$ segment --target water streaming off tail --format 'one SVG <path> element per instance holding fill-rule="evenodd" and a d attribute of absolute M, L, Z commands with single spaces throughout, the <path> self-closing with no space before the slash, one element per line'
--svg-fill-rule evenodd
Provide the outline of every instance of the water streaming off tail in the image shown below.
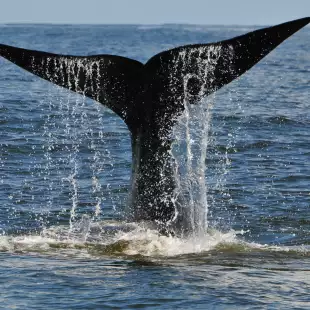
<path fill-rule="evenodd" d="M 70 93 L 67 97 L 61 96 L 56 100 L 50 96 L 49 108 L 44 125 L 45 145 L 45 165 L 44 169 L 47 181 L 48 203 L 50 207 L 56 202 L 52 199 L 58 192 L 53 180 L 61 180 L 61 189 L 68 189 L 71 202 L 70 213 L 70 230 L 79 229 L 79 222 L 75 225 L 76 220 L 81 219 L 81 214 L 89 214 L 92 221 L 100 215 L 102 203 L 106 200 L 101 182 L 105 164 L 113 164 L 113 160 L 104 144 L 104 133 L 101 128 L 103 122 L 102 113 L 98 104 L 95 112 L 89 110 L 85 101 L 85 96 L 78 97 Z M 208 50 L 207 58 L 202 47 L 188 52 L 181 52 L 175 62 L 175 67 L 191 65 L 199 68 L 198 73 L 185 75 L 183 79 L 184 87 L 184 98 L 183 102 L 184 110 L 173 130 L 173 137 L 174 141 L 172 154 L 176 162 L 175 177 L 177 188 L 177 196 L 183 196 L 182 211 L 190 222 L 190 229 L 195 236 L 203 236 L 208 226 L 207 216 L 209 203 L 209 199 L 205 173 L 210 137 L 211 110 L 214 103 L 214 96 L 202 99 L 209 82 L 200 83 L 214 79 L 214 69 L 221 54 L 221 47 L 214 47 Z M 71 89 L 85 95 L 89 89 L 96 95 L 97 99 L 104 94 L 104 76 L 100 75 L 100 66 L 104 65 L 99 61 L 87 62 L 82 59 L 78 62 L 74 62 L 69 59 L 48 59 L 45 65 L 48 76 L 50 71 L 58 81 L 60 76 L 69 83 Z M 199 99 L 197 104 L 193 104 L 191 87 L 193 79 L 200 88 L 195 97 Z M 59 166 L 63 169 L 56 178 L 50 178 L 50 171 L 59 171 Z M 61 155 L 52 151 L 60 148 L 64 151 Z M 81 81 L 81 71 L 86 78 Z M 87 205 L 83 209 L 79 208 L 82 204 Z M 91 199 L 83 197 L 86 193 Z M 174 73 L 172 68 L 171 73 L 172 78 Z M 53 120 L 53 116 L 59 120 Z"/>
<path fill-rule="evenodd" d="M 42 160 L 35 168 L 30 166 L 34 178 L 42 177 L 43 195 L 41 211 L 49 213 L 60 209 L 64 210 L 58 216 L 69 220 L 71 230 L 75 230 L 75 223 L 80 220 L 83 215 L 87 214 L 92 220 L 99 219 L 110 191 L 110 185 L 106 175 L 112 175 L 114 162 L 107 147 L 105 147 L 107 133 L 104 127 L 103 115 L 105 112 L 99 104 L 86 102 L 85 96 L 80 96 L 53 86 L 49 85 L 47 98 L 42 101 L 43 135 L 41 155 Z M 99 89 L 100 76 L 96 73 L 100 64 L 95 61 L 90 64 L 84 63 L 83 59 L 77 63 L 67 59 L 54 60 L 51 58 L 41 64 L 49 77 L 50 73 L 58 79 L 68 79 L 71 89 L 81 89 L 80 93 L 84 95 L 88 88 Z M 83 86 L 79 78 L 79 69 L 86 70 L 86 78 Z"/>
<path fill-rule="evenodd" d="M 43 134 L 44 138 L 40 150 L 36 154 L 41 157 L 40 163 L 32 162 L 28 168 L 32 171 L 32 177 L 38 179 L 42 187 L 41 208 L 48 213 L 57 210 L 57 216 L 69 221 L 71 231 L 80 229 L 79 222 L 84 223 L 83 215 L 87 215 L 91 221 L 99 219 L 107 199 L 111 199 L 110 184 L 106 178 L 107 174 L 113 175 L 115 182 L 119 182 L 113 171 L 114 158 L 110 155 L 106 131 L 103 127 L 111 123 L 110 114 L 105 113 L 101 105 L 89 105 L 84 96 L 79 96 L 61 89 L 55 90 L 55 86 L 49 86 L 49 93 L 46 100 L 42 101 Z M 207 216 L 210 198 L 206 182 L 206 161 L 208 154 L 208 147 L 211 140 L 210 134 L 211 112 L 215 100 L 211 95 L 206 99 L 202 99 L 208 85 L 198 82 L 200 88 L 196 97 L 200 98 L 198 104 L 192 104 L 192 93 L 190 87 L 192 80 L 207 81 L 214 79 L 213 71 L 221 52 L 220 46 L 210 49 L 207 57 L 202 55 L 205 51 L 199 48 L 190 52 L 181 52 L 173 65 L 179 69 L 180 63 L 185 66 L 189 64 L 199 68 L 198 73 L 185 75 L 183 79 L 184 87 L 184 110 L 173 130 L 173 136 L 174 140 L 172 154 L 176 162 L 175 171 L 175 178 L 177 186 L 176 193 L 184 198 L 184 203 L 181 207 L 183 212 L 190 221 L 191 231 L 197 236 L 204 235 L 208 225 Z M 49 58 L 40 64 L 45 71 L 50 80 L 56 79 L 59 85 L 69 83 L 69 88 L 83 95 L 87 95 L 88 90 L 97 95 L 94 99 L 104 96 L 104 76 L 100 76 L 100 66 L 104 65 L 98 59 L 87 63 L 82 57 L 78 62 L 67 59 L 57 59 Z M 64 210 L 59 216 L 59 207 Z M 170 74 L 173 80 L 173 67 Z M 109 141 L 114 144 L 119 141 Z"/>
<path fill-rule="evenodd" d="M 199 68 L 198 73 L 185 75 L 183 80 L 184 86 L 184 110 L 173 129 L 173 137 L 174 141 L 172 150 L 172 154 L 176 163 L 175 176 L 177 187 L 177 191 L 183 198 L 184 203 L 182 212 L 186 214 L 190 220 L 190 228 L 194 235 L 199 237 L 204 235 L 208 226 L 208 222 L 207 218 L 210 196 L 206 180 L 206 163 L 207 157 L 211 155 L 208 149 L 210 142 L 214 141 L 214 137 L 210 136 L 210 129 L 212 118 L 212 109 L 216 97 L 212 95 L 206 98 L 204 96 L 207 86 L 207 82 L 201 83 L 201 81 L 209 81 L 214 79 L 214 70 L 221 53 L 221 47 L 214 47 L 210 49 L 206 57 L 204 48 L 193 49 L 189 52 L 181 52 L 175 62 L 175 67 L 190 65 L 196 68 Z M 195 95 L 194 101 L 191 89 L 192 81 L 201 88 Z M 229 163 L 223 161 L 220 170 Z"/>

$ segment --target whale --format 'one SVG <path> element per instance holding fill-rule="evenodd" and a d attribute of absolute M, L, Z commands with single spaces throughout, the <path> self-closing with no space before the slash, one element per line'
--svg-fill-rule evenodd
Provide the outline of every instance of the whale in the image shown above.
<path fill-rule="evenodd" d="M 99 102 L 113 111 L 125 122 L 131 135 L 132 157 L 132 167 L 131 188 L 128 206 L 128 219 L 139 222 L 152 222 L 163 233 L 189 230 L 188 211 L 184 208 L 182 195 L 176 192 L 175 164 L 171 154 L 172 140 L 172 130 L 187 103 L 191 105 L 199 104 L 201 100 L 228 84 L 246 72 L 285 40 L 310 22 L 310 16 L 250 32 L 233 38 L 213 43 L 185 45 L 163 51 L 149 59 L 146 63 L 120 56 L 107 54 L 86 56 L 63 55 L 0 44 L 0 55 L 20 67 L 48 81 Z"/>

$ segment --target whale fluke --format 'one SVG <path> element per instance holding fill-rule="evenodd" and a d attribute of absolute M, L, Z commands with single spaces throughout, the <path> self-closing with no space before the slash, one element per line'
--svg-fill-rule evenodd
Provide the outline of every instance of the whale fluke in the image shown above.
<path fill-rule="evenodd" d="M 286 39 L 310 22 L 310 16 L 271 27 L 258 30 L 227 40 L 214 43 L 187 45 L 164 51 L 154 56 L 144 65 L 141 62 L 124 57 L 112 55 L 77 56 L 56 54 L 26 49 L 0 44 L 0 55 L 30 72 L 53 83 L 84 95 L 97 101 L 107 106 L 122 118 L 123 118 L 131 130 L 145 122 L 145 111 L 149 112 L 150 107 L 158 118 L 160 109 L 162 114 L 182 111 L 182 103 L 185 92 L 189 101 L 193 103 L 217 90 L 238 77 L 248 70 Z M 150 105 L 144 101 L 154 101 L 154 99 L 158 101 L 167 101 L 163 104 Z M 211 66 L 212 70 L 208 71 Z"/>
<path fill-rule="evenodd" d="M 119 56 L 109 55 L 82 56 L 62 55 L 26 49 L 0 44 L 0 55 L 26 70 L 38 76 L 55 84 L 86 96 L 99 102 L 107 106 L 122 118 L 129 124 L 129 120 L 132 115 L 131 110 L 134 110 L 135 98 L 136 94 L 141 90 L 141 79 L 143 72 L 143 64 L 138 61 Z"/>
<path fill-rule="evenodd" d="M 234 38 L 214 43 L 186 45 L 164 51 L 154 56 L 144 64 L 135 60 L 119 56 L 109 55 L 82 56 L 62 55 L 14 47 L 0 44 L 0 55 L 21 67 L 53 83 L 91 98 L 107 106 L 124 120 L 131 132 L 133 154 L 131 212 L 135 220 L 151 220 L 166 225 L 183 225 L 186 217 L 178 209 L 181 203 L 175 192 L 176 186 L 174 182 L 170 148 L 171 144 L 170 137 L 171 129 L 178 116 L 183 110 L 186 102 L 193 104 L 229 83 L 247 71 L 286 39 L 310 22 L 310 17 L 307 17 L 251 32 Z"/>
<path fill-rule="evenodd" d="M 203 96 L 208 95 L 234 80 L 252 67 L 285 40 L 310 22 L 310 17 L 308 17 L 257 30 L 231 39 L 215 43 L 187 45 L 164 51 L 154 56 L 147 62 L 145 66 L 147 70 L 155 73 L 170 86 L 164 88 L 167 92 L 178 92 L 174 97 L 184 94 L 184 87 L 188 86 L 187 90 L 197 101 L 196 95 Z M 212 70 L 212 79 L 208 73 L 208 67 L 210 63 L 214 63 Z M 178 65 L 173 74 L 173 79 L 171 79 L 171 70 L 177 60 Z M 185 76 L 192 78 L 187 85 L 183 82 Z M 203 84 L 203 89 L 200 88 Z"/>

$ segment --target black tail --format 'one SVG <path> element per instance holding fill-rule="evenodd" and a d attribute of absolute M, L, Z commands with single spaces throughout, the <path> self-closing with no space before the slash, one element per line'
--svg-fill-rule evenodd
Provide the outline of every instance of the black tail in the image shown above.
<path fill-rule="evenodd" d="M 5 45 L 0 45 L 0 55 L 27 70 L 51 82 L 94 99 L 106 105 L 124 119 L 132 133 L 133 156 L 132 199 L 131 203 L 135 220 L 152 220 L 164 224 L 181 221 L 184 215 L 177 215 L 174 207 L 182 204 L 175 198 L 174 169 L 170 159 L 170 145 L 169 136 L 164 135 L 174 122 L 175 116 L 183 110 L 185 102 L 195 103 L 204 96 L 210 94 L 233 80 L 248 70 L 277 46 L 287 38 L 310 22 L 310 17 L 272 27 L 259 30 L 228 40 L 216 43 L 183 46 L 163 52 L 153 57 L 144 65 L 136 61 L 122 57 L 107 55 L 102 55 L 85 57 L 65 56 L 17 48 Z"/>
<path fill-rule="evenodd" d="M 80 56 L 60 55 L 38 51 L 19 48 L 0 44 L 0 55 L 6 58 L 17 65 L 34 74 L 55 84 L 75 92 L 80 93 L 101 103 L 108 107 L 130 124 L 130 119 L 135 109 L 135 97 L 141 88 L 141 78 L 143 71 L 143 63 L 123 57 L 110 55 Z"/>
<path fill-rule="evenodd" d="M 156 78 L 160 81 L 162 91 L 160 100 L 166 100 L 168 105 L 167 109 L 171 109 L 171 104 L 176 108 L 182 108 L 184 96 L 187 96 L 187 100 L 194 103 L 201 99 L 201 97 L 208 95 L 229 83 L 247 71 L 286 39 L 310 22 L 310 16 L 271 27 L 258 30 L 231 39 L 209 44 L 199 44 L 183 46 L 159 53 L 150 59 L 145 66 L 148 71 L 153 73 Z"/>
<path fill-rule="evenodd" d="M 232 39 L 210 44 L 200 44 L 183 46 L 159 53 L 153 57 L 144 65 L 137 61 L 122 57 L 110 55 L 82 56 L 68 56 L 18 48 L 0 44 L 0 55 L 21 67 L 53 83 L 79 93 L 103 103 L 124 119 L 131 131 L 148 123 L 155 125 L 154 119 L 171 118 L 171 114 L 175 114 L 183 109 L 184 96 L 193 103 L 227 84 L 248 70 L 283 41 L 310 22 L 309 17 L 254 31 Z"/>

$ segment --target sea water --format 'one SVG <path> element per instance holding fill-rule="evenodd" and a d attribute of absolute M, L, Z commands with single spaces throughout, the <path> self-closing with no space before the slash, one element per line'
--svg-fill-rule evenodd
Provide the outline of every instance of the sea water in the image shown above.
<path fill-rule="evenodd" d="M 255 308 L 308 309 L 310 302 L 310 219 L 309 215 L 310 199 L 309 183 L 310 93 L 310 31 L 305 28 L 286 41 L 242 77 L 195 106 L 187 105 L 174 130 L 176 141 L 174 153 L 181 167 L 180 189 L 188 192 L 193 224 L 200 232 L 184 239 L 160 235 L 155 231 L 136 223 L 126 223 L 124 213 L 129 190 L 131 167 L 131 149 L 129 132 L 122 120 L 102 105 L 50 84 L 30 74 L 1 58 L 0 63 L 0 244 L 0 308 L 31 309 L 53 308 L 64 309 L 100 309 L 141 308 L 158 309 Z M 257 27 L 165 25 L 158 26 L 24 25 L 1 25 L 0 43 L 27 48 L 74 55 L 111 54 L 121 55 L 144 62 L 158 52 L 184 44 L 219 41 L 251 31 Z"/>

